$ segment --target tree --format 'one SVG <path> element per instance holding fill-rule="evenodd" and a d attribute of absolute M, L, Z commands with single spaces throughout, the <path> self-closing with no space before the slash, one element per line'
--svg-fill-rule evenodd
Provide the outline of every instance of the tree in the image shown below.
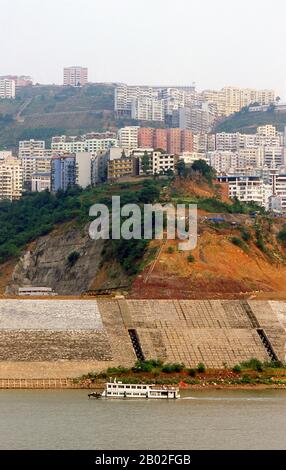
<path fill-rule="evenodd" d="M 142 169 L 144 174 L 147 174 L 149 172 L 150 168 L 150 161 L 149 156 L 147 151 L 145 151 L 143 156 L 141 162 Z"/>
<path fill-rule="evenodd" d="M 192 171 L 200 173 L 204 178 L 206 178 L 209 183 L 211 183 L 213 178 L 215 177 L 215 170 L 203 160 L 201 158 L 200 160 L 196 160 L 192 165 L 191 167 Z"/>
<path fill-rule="evenodd" d="M 184 161 L 185 160 L 180 159 L 177 163 L 176 165 L 176 169 L 179 177 L 183 178 L 186 177 L 186 173 L 187 173 L 186 169 L 186 165 Z"/>

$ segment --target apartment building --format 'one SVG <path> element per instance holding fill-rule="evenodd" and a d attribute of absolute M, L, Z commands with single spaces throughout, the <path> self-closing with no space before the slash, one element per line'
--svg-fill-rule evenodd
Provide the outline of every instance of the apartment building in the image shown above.
<path fill-rule="evenodd" d="M 26 188 L 31 189 L 32 174 L 37 173 L 50 173 L 51 169 L 51 159 L 52 153 L 51 149 L 45 149 L 45 141 L 39 141 L 31 139 L 29 140 L 19 142 L 19 158 L 21 162 L 23 170 L 23 178 L 24 184 Z"/>
<path fill-rule="evenodd" d="M 53 155 L 51 162 L 51 191 L 55 192 L 59 190 L 66 191 L 70 187 L 74 186 L 76 183 L 76 165 L 75 154 L 67 154 L 63 155 Z"/>
<path fill-rule="evenodd" d="M 16 88 L 15 81 L 11 79 L 4 78 L 0 78 L 0 99 L 14 99 L 16 95 Z"/>
<path fill-rule="evenodd" d="M 164 100 L 162 100 L 155 98 L 141 97 L 132 101 L 131 114 L 131 118 L 137 120 L 145 121 L 164 122 L 165 118 L 164 104 Z"/>
<path fill-rule="evenodd" d="M 46 190 L 50 191 L 51 189 L 51 172 L 47 172 L 49 173 L 35 173 L 32 175 L 31 182 L 31 191 L 34 192 L 41 192 Z"/>
<path fill-rule="evenodd" d="M 195 161 L 199 160 L 203 160 L 210 165 L 209 156 L 204 153 L 192 152 L 183 152 L 182 155 L 179 156 L 179 160 L 183 160 L 186 165 L 192 165 Z"/>
<path fill-rule="evenodd" d="M 236 168 L 238 165 L 238 160 L 239 162 L 238 154 L 237 152 L 225 151 L 213 151 L 215 152 L 210 152 L 207 154 L 209 161 L 210 166 L 211 166 L 215 169 L 218 174 L 226 174 L 231 170 L 229 169 Z"/>
<path fill-rule="evenodd" d="M 123 148 L 124 149 L 130 149 L 130 150 L 138 148 L 138 136 L 139 126 L 127 126 L 118 130 L 118 139 L 119 147 Z"/>
<path fill-rule="evenodd" d="M 60 136 L 53 136 L 51 146 L 52 151 L 62 151 L 70 153 L 83 152 L 95 153 L 95 152 L 108 149 L 111 147 L 118 147 L 118 140 L 115 133 L 109 132 L 102 133 L 90 133 L 79 136 L 68 136 L 64 135 Z"/>
<path fill-rule="evenodd" d="M 23 188 L 23 171 L 20 160 L 17 157 L 8 156 L 0 161 L 0 199 L 6 199 L 12 201 L 18 199 L 22 196 Z"/>
<path fill-rule="evenodd" d="M 166 151 L 167 153 L 179 155 L 183 152 L 191 152 L 193 149 L 193 132 L 186 130 L 182 130 L 178 128 L 161 129 L 145 128 L 139 128 L 138 133 L 138 148 L 148 148 L 161 149 Z"/>
<path fill-rule="evenodd" d="M 245 176 L 237 175 L 231 176 L 218 176 L 218 181 L 221 183 L 227 183 L 229 191 L 229 197 L 233 198 L 237 197 L 240 201 L 248 203 L 249 202 L 254 202 L 267 209 L 269 208 L 269 199 L 271 195 L 272 191 L 271 185 L 264 183 L 263 179 L 258 176 Z"/>
<path fill-rule="evenodd" d="M 66 191 L 69 186 L 77 185 L 84 189 L 93 184 L 93 179 L 92 175 L 93 167 L 93 162 L 96 156 L 95 154 L 88 152 L 75 152 L 77 153 L 53 155 L 51 161 L 51 190 L 56 191 L 59 189 Z"/>
<path fill-rule="evenodd" d="M 134 158 L 136 155 L 138 159 L 138 172 L 140 175 L 147 174 L 159 175 L 160 174 L 165 174 L 169 171 L 175 171 L 175 165 L 178 158 L 173 154 L 164 153 L 160 151 L 151 151 L 151 149 L 141 149 L 139 154 L 139 148 L 138 151 L 133 154 Z M 144 161 L 145 157 L 149 157 L 148 158 L 147 166 Z"/>
<path fill-rule="evenodd" d="M 87 84 L 88 80 L 88 68 L 84 67 L 76 66 L 72 66 L 70 67 L 65 67 L 63 70 L 63 82 L 64 86 L 81 87 Z"/>
<path fill-rule="evenodd" d="M 256 103 L 260 105 L 269 105 L 275 103 L 275 94 L 274 90 L 257 90 L 249 88 L 245 89 L 229 86 L 217 91 L 213 90 L 206 90 L 202 92 L 202 97 L 206 100 L 216 105 L 218 116 L 228 116 L 236 112 L 239 112 L 242 108 L 250 105 Z"/>
<path fill-rule="evenodd" d="M 278 171 L 274 172 L 273 170 L 271 177 L 272 193 L 275 200 L 277 207 L 277 201 L 279 204 L 280 208 L 282 212 L 286 212 L 286 174 L 284 173 L 279 174 Z"/>
<path fill-rule="evenodd" d="M 0 149 L 0 161 L 3 160 L 4 160 L 8 157 L 12 157 L 12 151 L 3 150 L 1 151 Z"/>
<path fill-rule="evenodd" d="M 109 180 L 113 180 L 123 178 L 121 177 L 135 176 L 136 172 L 136 159 L 132 157 L 120 157 L 122 158 L 110 160 L 108 163 L 107 174 L 107 179 Z"/>
<path fill-rule="evenodd" d="M 33 80 L 30 76 L 20 75 L 21 76 L 15 75 L 5 75 L 7 76 L 2 76 L 1 75 L 0 80 L 3 79 L 13 80 L 15 82 L 15 86 L 16 88 L 20 88 L 33 85 Z"/>
<path fill-rule="evenodd" d="M 284 148 L 279 146 L 275 147 L 271 146 L 267 146 L 265 147 L 264 148 L 264 165 L 268 167 L 269 168 L 278 168 L 284 166 L 285 162 L 284 161 Z"/>
<path fill-rule="evenodd" d="M 206 133 L 210 131 L 217 117 L 215 110 L 212 104 L 206 103 L 202 103 L 202 106 L 187 107 L 175 109 L 172 114 L 172 125 L 181 129 L 186 129 L 191 131 L 194 133 Z"/>

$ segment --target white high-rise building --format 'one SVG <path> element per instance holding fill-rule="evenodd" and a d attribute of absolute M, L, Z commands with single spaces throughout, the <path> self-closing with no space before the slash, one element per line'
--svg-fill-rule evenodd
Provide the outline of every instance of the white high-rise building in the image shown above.
<path fill-rule="evenodd" d="M 138 147 L 138 134 L 139 126 L 126 126 L 126 127 L 119 129 L 118 134 L 119 147 L 129 150 L 137 149 Z"/>
<path fill-rule="evenodd" d="M 69 67 L 65 67 L 63 73 L 63 82 L 65 86 L 81 87 L 82 86 L 86 85 L 88 81 L 88 69 L 85 67 L 76 66 L 73 66 Z"/>
<path fill-rule="evenodd" d="M 79 136 L 68 136 L 64 135 L 60 136 L 53 136 L 52 141 L 51 147 L 53 151 L 62 151 L 70 153 L 83 152 L 89 152 L 94 153 L 99 151 L 106 150 L 112 147 L 118 147 L 118 141 L 115 134 L 110 132 L 103 133 L 91 133 Z"/>
<path fill-rule="evenodd" d="M 5 78 L 1 78 L 3 79 L 0 79 L 0 99 L 14 99 L 16 95 L 16 91 L 15 82 L 14 80 Z"/>
<path fill-rule="evenodd" d="M 20 160 L 17 157 L 8 156 L 0 162 L 0 199 L 4 199 L 13 200 L 18 199 L 22 196 L 23 186 L 23 171 Z"/>
<path fill-rule="evenodd" d="M 51 170 L 51 159 L 52 151 L 45 148 L 45 141 L 37 141 L 33 139 L 28 140 L 19 142 L 19 158 L 21 162 L 23 169 L 23 178 L 25 183 L 31 184 L 32 175 L 36 173 L 49 173 Z"/>

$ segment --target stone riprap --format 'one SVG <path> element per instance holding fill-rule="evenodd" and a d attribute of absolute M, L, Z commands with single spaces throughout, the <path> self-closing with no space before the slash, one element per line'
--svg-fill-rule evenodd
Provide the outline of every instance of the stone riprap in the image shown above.
<path fill-rule="evenodd" d="M 132 366 L 137 359 L 136 351 L 130 337 L 130 332 L 135 332 L 141 351 L 146 359 L 159 358 L 166 362 L 182 362 L 189 367 L 194 367 L 201 361 L 208 367 L 216 367 L 231 366 L 254 357 L 263 361 L 271 361 L 270 349 L 279 360 L 285 360 L 286 328 L 286 302 L 211 300 L 130 300 L 126 299 L 96 300 L 61 300 L 57 298 L 41 300 L 18 300 L 14 299 L 0 300 L 0 378 L 20 378 L 71 377 L 92 371 L 104 370 L 112 366 Z M 262 342 L 261 333 L 266 339 Z"/>

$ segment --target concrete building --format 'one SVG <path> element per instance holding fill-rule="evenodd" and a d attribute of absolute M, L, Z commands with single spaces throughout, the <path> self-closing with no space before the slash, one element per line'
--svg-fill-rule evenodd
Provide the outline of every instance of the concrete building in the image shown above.
<path fill-rule="evenodd" d="M 120 147 L 124 149 L 130 149 L 130 150 L 138 148 L 138 136 L 139 126 L 127 126 L 118 130 L 118 139 L 119 147 Z"/>
<path fill-rule="evenodd" d="M 286 175 L 285 173 L 279 174 L 278 171 L 273 171 L 271 177 L 272 192 L 274 200 L 272 200 L 272 209 L 276 209 L 277 210 L 281 209 L 281 211 L 285 213 L 286 211 Z"/>
<path fill-rule="evenodd" d="M 54 136 L 52 139 L 51 149 L 54 151 L 62 151 L 70 153 L 83 152 L 89 152 L 94 153 L 101 150 L 106 150 L 112 147 L 118 147 L 118 140 L 115 133 L 109 132 L 105 132 L 103 133 L 90 133 L 79 136 L 69 136 L 65 135 L 59 136 Z"/>
<path fill-rule="evenodd" d="M 31 191 L 34 192 L 41 192 L 46 190 L 50 191 L 51 189 L 51 173 L 49 172 L 47 173 L 35 173 L 32 175 L 31 182 Z"/>
<path fill-rule="evenodd" d="M 191 152 L 183 152 L 183 154 L 179 156 L 179 160 L 183 160 L 184 161 L 186 165 L 192 165 L 195 161 L 199 160 L 203 160 L 207 163 L 209 164 L 209 158 L 205 153 Z"/>
<path fill-rule="evenodd" d="M 122 157 L 117 159 L 113 159 L 108 162 L 107 175 L 107 179 L 110 180 L 121 179 L 119 178 L 130 176 L 135 176 L 136 174 L 136 164 L 137 160 L 133 157 Z"/>
<path fill-rule="evenodd" d="M 8 157 L 12 157 L 12 151 L 3 150 L 1 151 L 0 149 L 0 160 L 3 160 L 7 158 Z"/>
<path fill-rule="evenodd" d="M 252 104 L 257 103 L 260 105 L 269 105 L 275 103 L 275 92 L 272 90 L 265 90 L 245 89 L 229 86 L 217 91 L 213 90 L 206 90 L 202 92 L 203 98 L 206 100 L 216 105 L 218 116 L 228 116 L 236 112 L 238 112 L 244 107 L 250 106 Z"/>
<path fill-rule="evenodd" d="M 31 185 L 32 175 L 35 173 L 50 173 L 51 169 L 51 161 L 52 151 L 45 148 L 45 142 L 31 139 L 29 140 L 19 142 L 19 157 L 21 161 L 23 169 L 23 177 L 24 185 L 29 189 L 31 189 Z"/>
<path fill-rule="evenodd" d="M 138 133 L 138 148 L 148 148 L 161 149 L 165 151 L 170 154 L 174 154 L 179 155 L 183 152 L 191 152 L 193 149 L 193 135 L 191 131 L 186 130 L 182 130 L 178 128 L 161 129 L 145 128 L 139 128 Z"/>
<path fill-rule="evenodd" d="M 135 152 L 133 156 L 138 156 L 138 171 L 140 175 L 147 174 L 157 175 L 166 173 L 170 170 L 174 172 L 175 170 L 175 166 L 177 159 L 174 154 L 163 153 L 159 151 L 148 151 L 148 149 L 141 149 L 141 154 Z M 147 171 L 144 167 L 143 159 L 146 155 L 149 159 Z"/>
<path fill-rule="evenodd" d="M 23 188 L 23 171 L 20 160 L 17 157 L 8 156 L 0 161 L 0 199 L 7 199 L 11 201 L 18 199 L 22 196 Z"/>
<path fill-rule="evenodd" d="M 218 176 L 218 181 L 221 183 L 227 183 L 229 190 L 229 197 L 233 198 L 237 198 L 241 201 L 246 203 L 250 202 L 254 202 L 267 209 L 269 208 L 269 199 L 271 195 L 272 191 L 271 185 L 264 183 L 263 179 L 258 176 L 243 176 L 237 175 L 231 176 Z"/>
<path fill-rule="evenodd" d="M 89 152 L 77 152 L 77 153 L 53 155 L 51 159 L 51 191 L 56 191 L 60 189 L 66 191 L 70 185 L 70 187 L 77 185 L 84 189 L 92 184 L 93 161 L 95 157 L 95 155 Z"/>
<path fill-rule="evenodd" d="M 75 158 L 75 166 L 76 176 L 75 180 L 76 184 L 83 188 L 84 189 L 92 184 L 91 175 L 91 162 L 94 157 L 94 154 L 87 152 L 77 152 Z"/>
<path fill-rule="evenodd" d="M 76 182 L 76 169 L 75 154 L 68 154 L 64 155 L 54 155 L 51 160 L 51 191 L 55 192 L 59 190 L 66 191 L 70 187 L 75 186 Z"/>
<path fill-rule="evenodd" d="M 15 81 L 10 79 L 4 78 L 0 78 L 0 99 L 14 99 L 16 95 L 16 88 Z"/>
<path fill-rule="evenodd" d="M 284 161 L 284 151 L 283 147 L 267 146 L 268 147 L 264 147 L 264 165 L 268 167 L 269 168 L 278 168 L 282 166 L 284 166 L 285 162 Z"/>
<path fill-rule="evenodd" d="M 15 82 L 15 86 L 16 88 L 20 88 L 33 85 L 33 80 L 30 76 L 20 75 L 21 76 L 15 75 L 5 75 L 7 76 L 2 76 L 1 75 L 0 80 L 3 79 L 13 80 Z"/>
<path fill-rule="evenodd" d="M 135 100 L 133 100 L 131 110 L 131 118 L 136 120 L 147 121 L 155 121 L 153 122 L 159 121 L 163 122 L 165 120 L 164 101 L 156 98 L 141 97 Z"/>
<path fill-rule="evenodd" d="M 65 67 L 63 71 L 63 84 L 66 86 L 80 87 L 86 85 L 88 81 L 88 69 L 85 67 L 76 66 L 72 66 L 70 67 Z"/>
<path fill-rule="evenodd" d="M 236 152 L 226 151 L 217 151 L 213 152 L 210 152 L 207 154 L 209 159 L 209 164 L 215 169 L 218 174 L 227 174 L 231 168 L 236 168 L 238 165 L 238 155 Z"/>

